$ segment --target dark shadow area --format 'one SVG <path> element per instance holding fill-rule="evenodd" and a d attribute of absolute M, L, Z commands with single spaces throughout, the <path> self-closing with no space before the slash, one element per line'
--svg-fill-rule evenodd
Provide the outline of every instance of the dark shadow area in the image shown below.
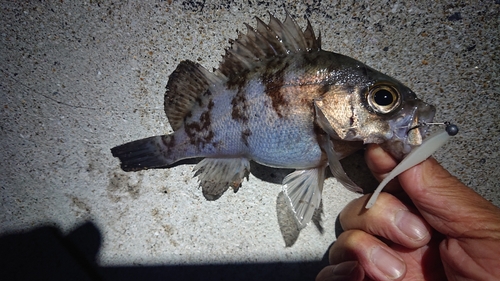
<path fill-rule="evenodd" d="M 46 226 L 34 229 L 28 232 L 10 234 L 0 237 L 0 263 L 2 268 L 0 271 L 0 280 L 104 280 L 96 263 L 96 256 L 101 244 L 101 234 L 93 223 L 85 223 L 66 236 L 64 236 L 58 228 Z"/>
<path fill-rule="evenodd" d="M 160 280 L 314 280 L 316 275 L 324 266 L 328 265 L 328 250 L 321 261 L 309 262 L 292 262 L 196 265 L 111 266 L 107 267 L 98 265 L 96 261 L 98 251 L 102 243 L 102 236 L 98 228 L 92 222 L 86 222 L 67 235 L 63 235 L 59 229 L 49 226 L 43 226 L 27 232 L 6 234 L 0 237 L 0 280 Z"/>
<path fill-rule="evenodd" d="M 157 169 L 167 169 L 183 165 L 195 165 L 199 163 L 203 158 L 202 157 L 198 157 L 196 158 L 192 158 L 180 160 L 166 167 L 158 168 L 154 168 Z"/>
<path fill-rule="evenodd" d="M 377 187 L 378 183 L 371 173 L 364 159 L 364 150 L 360 150 L 340 161 L 347 175 L 359 186 L 363 188 L 365 193 L 371 192 Z M 251 174 L 263 181 L 282 185 L 281 184 L 284 178 L 295 170 L 293 169 L 284 169 L 268 167 L 255 162 L 251 161 Z M 330 170 L 326 167 L 326 178 L 332 177 Z"/>
<path fill-rule="evenodd" d="M 345 158 L 340 161 L 346 173 L 352 181 L 354 181 L 357 185 L 363 189 L 365 194 L 373 192 L 377 188 L 378 182 L 373 176 L 371 172 L 368 167 L 364 158 L 364 149 L 358 151 L 351 155 Z M 332 176 L 329 170 L 327 175 Z"/>
<path fill-rule="evenodd" d="M 338 238 L 344 231 L 341 224 L 340 219 L 340 215 L 341 214 L 337 215 L 335 222 L 335 233 L 337 240 Z"/>
<path fill-rule="evenodd" d="M 286 169 L 269 167 L 252 161 L 250 163 L 250 170 L 251 174 L 262 181 L 281 185 L 283 180 L 288 174 L 292 173 L 296 169 Z"/>

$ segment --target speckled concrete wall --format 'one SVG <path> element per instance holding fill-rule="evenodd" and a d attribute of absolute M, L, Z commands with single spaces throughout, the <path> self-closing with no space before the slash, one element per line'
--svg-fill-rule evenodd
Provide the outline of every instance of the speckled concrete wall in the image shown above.
<path fill-rule="evenodd" d="M 460 126 L 461 132 L 434 156 L 453 174 L 495 204 L 500 205 L 499 187 L 500 97 L 499 1 L 380 1 L 376 4 L 360 1 L 269 1 L 115 1 L 32 1 L 20 2 L 2 1 L 0 60 L 1 179 L 0 233 L 27 231 L 49 224 L 66 234 L 86 221 L 91 221 L 103 238 L 96 261 L 101 266 L 152 266 L 179 264 L 263 263 L 320 261 L 335 237 L 335 218 L 344 205 L 358 195 L 345 190 L 332 177 L 326 180 L 324 194 L 324 234 L 311 225 L 304 230 L 293 247 L 285 248 L 276 217 L 276 197 L 280 190 L 277 178 L 283 177 L 277 169 L 261 169 L 259 178 L 253 173 L 238 193 L 227 193 L 214 203 L 205 200 L 192 173 L 193 165 L 180 165 L 167 170 L 152 170 L 133 173 L 121 172 L 117 159 L 111 157 L 110 148 L 125 142 L 171 131 L 163 109 L 163 95 L 168 76 L 182 59 L 194 60 L 209 69 L 217 67 L 229 39 L 237 38 L 237 31 L 245 31 L 244 22 L 255 25 L 255 15 L 267 22 L 269 11 L 284 20 L 285 7 L 304 29 L 308 17 L 316 31 L 321 31 L 323 49 L 348 55 L 400 80 L 415 91 L 419 97 L 437 107 L 436 121 L 451 121 Z M 285 275 L 289 279 L 298 280 L 302 274 Z"/>

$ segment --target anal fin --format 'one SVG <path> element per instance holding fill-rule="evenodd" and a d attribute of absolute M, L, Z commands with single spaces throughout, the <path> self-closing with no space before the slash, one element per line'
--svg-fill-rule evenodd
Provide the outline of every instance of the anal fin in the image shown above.
<path fill-rule="evenodd" d="M 298 170 L 285 177 L 282 184 L 283 192 L 295 216 L 298 228 L 300 229 L 304 228 L 311 220 L 316 209 L 319 208 L 321 201 L 321 196 L 325 175 L 325 167 L 323 166 L 318 168 L 305 170 Z"/>
<path fill-rule="evenodd" d="M 211 201 L 220 198 L 229 187 L 233 188 L 234 192 L 237 192 L 244 178 L 249 176 L 250 168 L 250 164 L 248 159 L 243 157 L 238 158 L 206 158 L 199 162 L 195 167 L 195 177 L 198 176 L 204 197 Z"/>

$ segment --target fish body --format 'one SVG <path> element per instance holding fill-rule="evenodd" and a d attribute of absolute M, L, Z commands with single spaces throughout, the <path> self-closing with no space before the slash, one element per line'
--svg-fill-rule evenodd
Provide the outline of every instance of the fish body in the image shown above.
<path fill-rule="evenodd" d="M 338 160 L 362 148 L 366 143 L 379 143 L 396 157 L 400 159 L 421 142 L 427 127 L 412 128 L 423 122 L 431 122 L 435 111 L 434 107 L 419 100 L 413 92 L 397 80 L 381 73 L 350 57 L 322 50 L 320 38 L 315 36 L 310 23 L 303 32 L 289 16 L 282 23 L 272 15 L 268 25 L 257 18 L 257 28 L 248 27 L 248 33 L 233 41 L 218 69 L 211 73 L 195 62 L 182 61 L 170 76 L 165 95 L 165 111 L 174 133 L 146 138 L 112 148 L 112 154 L 120 159 L 122 170 L 129 171 L 167 167 L 182 159 L 205 157 L 195 168 L 204 196 L 211 201 L 217 199 L 231 186 L 236 192 L 250 172 L 249 160 L 271 167 L 297 169 L 283 180 L 283 190 L 296 219 L 297 225 L 302 228 L 311 220 L 314 210 L 320 206 L 325 170 L 328 165 L 334 176 L 349 189 L 360 190 L 345 174 Z"/>

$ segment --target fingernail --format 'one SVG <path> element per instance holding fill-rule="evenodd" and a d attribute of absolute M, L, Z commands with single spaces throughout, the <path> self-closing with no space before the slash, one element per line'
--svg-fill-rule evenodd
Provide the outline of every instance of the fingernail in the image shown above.
<path fill-rule="evenodd" d="M 425 225 L 413 214 L 408 211 L 404 210 L 399 210 L 395 215 L 394 223 L 401 231 L 411 239 L 416 240 L 421 240 L 427 237 L 429 233 Z"/>
<path fill-rule="evenodd" d="M 405 271 L 405 266 L 404 262 L 381 247 L 377 247 L 372 250 L 370 258 L 371 260 L 382 273 L 391 279 L 396 279 L 402 276 Z"/>

